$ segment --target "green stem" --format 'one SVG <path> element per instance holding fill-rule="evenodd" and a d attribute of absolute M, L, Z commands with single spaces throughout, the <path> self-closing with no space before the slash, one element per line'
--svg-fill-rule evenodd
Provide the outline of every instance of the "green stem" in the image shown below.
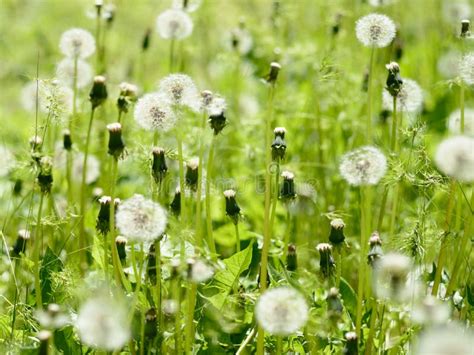
<path fill-rule="evenodd" d="M 73 72 L 73 88 L 72 86 L 73 92 L 73 99 L 72 114 L 69 120 L 69 129 L 71 133 L 72 136 L 73 133 L 73 121 L 76 117 L 77 111 L 77 94 L 78 90 L 77 83 L 78 61 L 78 57 L 76 56 L 74 57 Z"/>
<path fill-rule="evenodd" d="M 216 138 L 216 136 L 213 136 L 209 149 L 209 153 L 207 165 L 207 175 L 205 187 L 206 194 L 205 198 L 206 208 L 206 213 L 207 241 L 210 251 L 212 255 L 213 259 L 216 259 L 216 249 L 215 242 L 213 236 L 212 220 L 211 199 L 210 182 L 211 184 L 214 153 Z"/>
<path fill-rule="evenodd" d="M 175 40 L 173 39 L 171 39 L 170 44 L 169 61 L 169 73 L 171 73 L 173 72 L 174 64 L 174 60 L 175 44 Z"/>
<path fill-rule="evenodd" d="M 262 293 L 266 290 L 267 286 L 268 257 L 271 240 L 270 210 L 271 196 L 271 173 L 270 169 L 271 165 L 271 151 L 270 147 L 272 134 L 271 125 L 273 113 L 274 85 L 271 85 L 269 93 L 269 104 L 268 108 L 269 114 L 266 115 L 265 140 L 265 191 L 264 214 L 264 236 L 262 251 L 260 271 L 260 293 Z M 263 328 L 259 326 L 258 328 L 257 341 L 257 355 L 264 355 L 264 332 Z"/>
<path fill-rule="evenodd" d="M 195 336 L 194 325 L 194 314 L 197 295 L 197 284 L 191 282 L 188 292 L 188 306 L 186 323 L 185 334 L 185 354 L 191 354 L 193 353 L 192 349 L 194 341 Z"/>
<path fill-rule="evenodd" d="M 368 86 L 368 96 L 367 117 L 366 128 L 367 140 L 368 144 L 371 144 L 373 139 L 372 132 L 372 98 L 373 92 L 372 94 L 373 89 L 372 86 L 374 70 L 375 54 L 375 47 L 372 47 L 371 50 L 369 67 Z"/>
<path fill-rule="evenodd" d="M 175 324 L 174 340 L 175 342 L 175 350 L 176 354 L 181 354 L 181 314 L 180 316 L 181 310 L 181 294 L 180 279 L 178 275 L 175 275 L 173 282 L 173 289 L 174 299 L 176 303 Z"/>
<path fill-rule="evenodd" d="M 202 193 L 203 166 L 204 146 L 202 137 L 204 133 L 205 126 L 206 120 L 206 115 L 204 112 L 201 123 L 201 127 L 202 131 L 201 131 L 199 148 L 198 167 L 198 177 L 196 199 L 196 210 L 195 231 L 196 243 L 198 247 L 202 247 L 202 232 L 201 228 L 202 218 L 202 205 L 201 201 Z"/>
<path fill-rule="evenodd" d="M 400 185 L 399 183 L 395 186 L 394 193 L 392 203 L 392 208 L 390 222 L 389 233 L 390 237 L 393 237 L 395 232 L 395 224 L 397 219 L 399 198 L 400 196 Z"/>
<path fill-rule="evenodd" d="M 238 223 L 237 221 L 235 224 L 234 222 L 235 229 L 236 245 L 236 252 L 240 252 L 241 248 L 240 247 L 240 239 Z"/>
<path fill-rule="evenodd" d="M 286 229 L 284 237 L 284 248 L 283 252 L 284 260 L 287 261 L 288 247 L 290 243 L 291 227 L 291 217 L 290 210 L 288 205 L 287 203 L 286 224 Z"/>
<path fill-rule="evenodd" d="M 277 343 L 276 350 L 276 354 L 278 355 L 282 354 L 283 346 L 283 341 L 282 336 L 277 336 L 276 339 Z"/>
<path fill-rule="evenodd" d="M 369 355 L 372 353 L 373 341 L 375 334 L 376 328 L 375 328 L 377 317 L 377 302 L 375 298 L 371 298 L 371 307 L 372 311 L 370 321 L 370 329 L 367 341 L 365 347 L 365 355 Z"/>
<path fill-rule="evenodd" d="M 85 265 L 86 261 L 86 245 L 85 224 L 86 202 L 86 187 L 87 165 L 91 133 L 93 120 L 94 118 L 95 108 L 91 108 L 91 112 L 88 127 L 84 151 L 83 165 L 81 181 L 80 208 L 80 220 L 79 243 L 79 250 L 81 262 L 81 269 Z"/>
<path fill-rule="evenodd" d="M 390 148 L 392 152 L 396 152 L 397 142 L 397 126 L 398 122 L 397 115 L 397 101 L 396 97 L 393 97 L 393 104 L 392 123 L 392 128 L 390 144 Z"/>
<path fill-rule="evenodd" d="M 159 316 L 158 339 L 161 339 L 164 321 L 164 315 L 162 311 L 162 281 L 161 258 L 161 244 L 159 239 L 155 243 L 155 256 L 156 260 L 155 264 L 156 270 L 156 308 Z"/>
<path fill-rule="evenodd" d="M 110 206 L 109 227 L 110 233 L 109 231 L 111 253 L 115 279 L 117 286 L 121 284 L 121 277 L 120 272 L 121 264 L 119 260 L 118 253 L 116 246 L 115 239 L 116 234 L 115 219 L 115 188 L 117 177 L 118 166 L 118 162 L 116 158 L 112 157 L 111 175 L 110 190 L 110 195 L 111 199 Z M 107 271 L 107 264 L 106 269 Z"/>
<path fill-rule="evenodd" d="M 42 309 L 42 293 L 40 279 L 40 254 L 41 244 L 40 242 L 41 226 L 42 210 L 44 198 L 44 194 L 41 192 L 40 197 L 38 211 L 37 215 L 35 232 L 34 243 L 33 256 L 35 275 L 35 283 L 34 281 L 35 286 L 36 306 L 38 309 Z"/>
<path fill-rule="evenodd" d="M 436 270 L 432 291 L 432 295 L 436 297 L 438 292 L 439 287 L 441 280 L 442 272 L 446 259 L 446 255 L 448 244 L 448 240 L 450 229 L 451 216 L 453 208 L 454 197 L 456 189 L 456 183 L 454 179 L 451 181 L 448 198 L 448 203 L 446 212 L 445 227 L 445 231 L 442 239 Z"/>
<path fill-rule="evenodd" d="M 272 203 L 270 219 L 270 235 L 273 235 L 273 230 L 276 213 L 276 209 L 278 201 L 279 191 L 279 187 L 280 167 L 280 160 L 278 159 L 276 163 L 275 188 L 274 186 L 273 193 L 273 200 L 270 202 Z"/>
<path fill-rule="evenodd" d="M 185 183 L 184 166 L 183 151 L 183 147 L 181 133 L 178 133 L 177 138 L 178 152 L 179 174 L 180 201 L 181 209 L 181 220 L 183 224 L 184 225 L 185 225 L 187 221 L 186 217 L 185 194 Z"/>
<path fill-rule="evenodd" d="M 463 134 L 465 133 L 465 92 L 464 85 L 465 84 L 461 83 L 460 92 L 460 133 Z"/>

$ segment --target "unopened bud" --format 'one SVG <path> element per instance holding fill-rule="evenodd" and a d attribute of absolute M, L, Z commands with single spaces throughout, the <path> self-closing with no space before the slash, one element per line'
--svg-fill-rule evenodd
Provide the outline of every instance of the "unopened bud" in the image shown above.
<path fill-rule="evenodd" d="M 145 326 L 144 333 L 146 338 L 150 340 L 154 339 L 156 337 L 157 333 L 157 313 L 155 308 L 150 308 L 145 314 Z"/>
<path fill-rule="evenodd" d="M 274 85 L 278 77 L 278 75 L 281 69 L 281 65 L 280 64 L 276 62 L 272 62 L 270 65 L 270 71 L 267 77 L 267 82 Z"/>
<path fill-rule="evenodd" d="M 149 248 L 149 251 L 147 257 L 147 273 L 148 277 L 150 280 L 151 284 L 156 284 L 157 278 L 157 269 L 156 271 L 157 265 L 155 245 L 156 244 L 152 243 Z"/>
<path fill-rule="evenodd" d="M 168 170 L 165 157 L 165 150 L 162 148 L 158 147 L 154 147 L 152 151 L 153 158 L 151 172 L 154 179 L 157 184 L 160 184 L 163 180 Z"/>
<path fill-rule="evenodd" d="M 461 38 L 465 38 L 470 37 L 471 33 L 470 32 L 470 21 L 468 20 L 462 20 L 461 23 L 461 35 L 460 33 Z"/>
<path fill-rule="evenodd" d="M 341 244 L 344 243 L 345 238 L 344 231 L 345 224 L 343 220 L 339 218 L 338 218 L 331 220 L 330 224 L 331 228 L 329 238 L 330 243 L 336 246 Z"/>
<path fill-rule="evenodd" d="M 358 341 L 357 334 L 354 332 L 349 332 L 345 334 L 345 337 L 346 343 L 342 353 L 345 355 L 358 355 Z"/>
<path fill-rule="evenodd" d="M 222 131 L 226 125 L 226 118 L 225 113 L 226 112 L 222 111 L 221 112 L 210 115 L 209 120 L 208 119 L 211 128 L 213 129 L 215 135 L 219 134 Z"/>
<path fill-rule="evenodd" d="M 297 267 L 297 259 L 296 246 L 293 244 L 289 244 L 288 246 L 288 250 L 286 262 L 286 269 L 289 271 L 296 271 Z"/>
<path fill-rule="evenodd" d="M 13 191 L 14 196 L 20 196 L 22 192 L 23 186 L 23 180 L 19 179 L 16 179 L 14 183 L 13 190 Z"/>
<path fill-rule="evenodd" d="M 93 85 L 91 90 L 89 94 L 89 98 L 93 109 L 97 108 L 99 106 L 106 100 L 108 95 L 106 85 L 106 78 L 103 76 L 96 76 L 94 79 Z"/>
<path fill-rule="evenodd" d="M 40 188 L 41 192 L 46 194 L 51 192 L 52 185 L 53 181 L 52 168 L 52 159 L 49 157 L 42 157 L 39 163 L 39 168 L 40 166 L 39 172 L 37 177 L 37 181 Z"/>
<path fill-rule="evenodd" d="M 287 149 L 285 138 L 286 129 L 282 127 L 278 127 L 274 129 L 275 138 L 271 145 L 272 151 L 272 158 L 274 161 L 281 160 L 285 157 L 286 147 Z"/>
<path fill-rule="evenodd" d="M 179 216 L 181 211 L 181 192 L 179 187 L 177 187 L 175 191 L 175 194 L 173 199 L 170 205 L 170 207 L 172 211 L 175 215 Z"/>
<path fill-rule="evenodd" d="M 236 223 L 237 225 L 240 214 L 240 210 L 241 210 L 237 203 L 236 198 L 235 199 L 236 194 L 235 190 L 230 189 L 223 192 L 225 198 L 226 206 L 226 213 L 232 220 L 235 225 Z"/>
<path fill-rule="evenodd" d="M 330 244 L 326 243 L 321 243 L 317 245 L 316 249 L 319 251 L 320 255 L 320 269 L 322 273 L 325 277 L 331 276 L 335 268 L 335 263 L 332 254 L 332 247 Z"/>
<path fill-rule="evenodd" d="M 294 199 L 296 196 L 294 180 L 294 174 L 291 172 L 287 171 L 283 171 L 281 175 L 283 179 L 281 188 L 280 193 L 280 198 L 283 200 L 288 201 Z"/>
<path fill-rule="evenodd" d="M 100 207 L 96 223 L 96 229 L 100 234 L 105 235 L 109 232 L 110 216 L 110 212 L 111 196 L 103 196 L 98 200 Z M 114 202 L 116 207 L 120 203 L 120 199 L 116 198 Z"/>
<path fill-rule="evenodd" d="M 402 87 L 403 83 L 403 81 L 400 75 L 400 68 L 397 62 L 391 62 L 385 66 L 388 71 L 388 76 L 386 82 L 386 87 L 387 91 L 391 94 L 392 97 L 397 97 Z"/>
<path fill-rule="evenodd" d="M 136 100 L 138 88 L 134 85 L 126 82 L 124 82 L 119 85 L 120 91 L 119 97 L 117 100 L 117 106 L 119 111 L 122 112 L 127 113 L 129 108 L 130 104 Z"/>
<path fill-rule="evenodd" d="M 382 258 L 384 254 L 382 248 L 382 242 L 378 233 L 379 232 L 374 232 L 369 239 L 369 243 L 370 247 L 368 255 L 368 263 L 372 266 L 374 266 L 376 262 Z"/>
<path fill-rule="evenodd" d="M 124 143 L 122 139 L 122 127 L 120 123 L 112 123 L 106 126 L 109 132 L 108 154 L 112 155 L 115 159 L 117 159 L 122 156 L 124 151 L 125 147 Z"/>
<path fill-rule="evenodd" d="M 40 343 L 38 351 L 38 355 L 48 355 L 49 353 L 49 342 L 52 336 L 52 333 L 48 330 L 41 330 L 36 336 Z"/>
<path fill-rule="evenodd" d="M 328 295 L 326 299 L 328 310 L 328 314 L 330 319 L 335 320 L 339 319 L 342 314 L 343 308 L 340 297 L 339 291 L 338 289 L 333 287 L 329 291 Z"/>
<path fill-rule="evenodd" d="M 14 246 L 12 250 L 12 256 L 18 257 L 21 253 L 25 253 L 27 243 L 30 238 L 30 233 L 28 230 L 22 229 L 18 231 L 17 239 Z"/>
<path fill-rule="evenodd" d="M 66 151 L 70 151 L 72 148 L 72 141 L 71 134 L 70 130 L 66 129 L 63 132 L 63 147 Z"/>
<path fill-rule="evenodd" d="M 119 260 L 123 263 L 126 259 L 126 251 L 127 239 L 124 237 L 119 235 L 119 236 L 116 237 L 115 242 L 119 258 Z"/>
<path fill-rule="evenodd" d="M 144 52 L 149 48 L 150 44 L 150 40 L 152 32 L 153 31 L 149 28 L 148 28 L 145 33 L 143 37 L 142 44 L 142 51 Z"/>
<path fill-rule="evenodd" d="M 188 185 L 191 189 L 191 190 L 195 191 L 197 187 L 198 179 L 199 160 L 196 158 L 192 158 L 194 159 L 189 160 L 186 165 L 187 169 L 186 168 L 185 179 L 186 185 Z"/>

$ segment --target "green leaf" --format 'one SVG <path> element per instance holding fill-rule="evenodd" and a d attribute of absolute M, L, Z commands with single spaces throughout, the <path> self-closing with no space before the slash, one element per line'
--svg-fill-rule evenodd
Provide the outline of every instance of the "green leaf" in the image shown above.
<path fill-rule="evenodd" d="M 356 316 L 357 302 L 357 297 L 355 292 L 348 282 L 343 278 L 341 278 L 340 283 L 340 291 L 343 302 L 346 309 L 349 313 L 354 320 L 355 314 Z"/>
<path fill-rule="evenodd" d="M 81 345 L 75 340 L 74 331 L 72 326 L 69 326 L 57 331 L 54 334 L 54 343 L 56 348 L 61 351 L 65 354 L 70 354 L 72 355 L 81 354 Z"/>
<path fill-rule="evenodd" d="M 42 296 L 43 303 L 50 303 L 52 299 L 52 291 L 51 287 L 52 281 L 52 274 L 61 271 L 63 268 L 63 264 L 57 255 L 56 256 L 49 246 L 47 248 L 45 254 L 42 260 L 40 271 L 41 288 Z"/>
<path fill-rule="evenodd" d="M 241 274 L 249 267 L 252 257 L 253 241 L 246 249 L 224 260 L 225 268 L 217 272 L 214 278 L 214 282 L 211 286 L 219 288 L 221 291 L 217 294 L 209 298 L 210 302 L 218 309 L 222 309 L 229 294 L 237 285 L 238 280 Z"/>

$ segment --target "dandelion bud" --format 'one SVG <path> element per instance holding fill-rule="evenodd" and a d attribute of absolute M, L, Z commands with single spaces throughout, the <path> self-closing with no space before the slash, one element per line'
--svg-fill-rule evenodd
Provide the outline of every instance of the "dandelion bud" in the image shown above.
<path fill-rule="evenodd" d="M 320 255 L 320 269 L 323 275 L 326 277 L 330 276 L 333 272 L 335 267 L 335 263 L 333 258 L 332 255 L 332 247 L 330 244 L 326 243 L 321 243 L 317 245 L 316 249 L 319 251 Z"/>
<path fill-rule="evenodd" d="M 297 259 L 296 246 L 293 244 L 289 244 L 288 246 L 288 250 L 286 262 L 286 269 L 289 271 L 296 271 L 297 267 Z"/>
<path fill-rule="evenodd" d="M 335 320 L 339 319 L 342 313 L 343 309 L 343 307 L 340 298 L 339 290 L 338 289 L 333 287 L 329 291 L 328 295 L 326 299 L 328 310 L 328 314 L 330 319 Z"/>
<path fill-rule="evenodd" d="M 125 146 L 122 139 L 122 127 L 120 123 L 112 123 L 106 126 L 109 132 L 108 153 L 113 156 L 117 159 L 122 156 L 123 152 L 124 152 Z"/>
<path fill-rule="evenodd" d="M 13 195 L 16 196 L 20 196 L 23 188 L 23 181 L 20 179 L 16 179 L 14 183 L 13 190 Z"/>
<path fill-rule="evenodd" d="M 388 71 L 388 76 L 386 82 L 386 88 L 392 97 L 397 97 L 402 87 L 403 81 L 400 75 L 400 68 L 397 62 L 391 62 L 385 66 Z"/>
<path fill-rule="evenodd" d="M 220 133 L 226 125 L 226 119 L 224 111 L 222 111 L 219 113 L 210 115 L 209 120 L 210 127 L 214 130 L 214 135 L 216 135 Z"/>
<path fill-rule="evenodd" d="M 67 129 L 66 128 L 63 132 L 63 147 L 66 151 L 70 151 L 72 148 L 72 143 L 71 134 L 69 130 Z"/>
<path fill-rule="evenodd" d="M 148 339 L 152 339 L 156 337 L 157 333 L 157 329 L 158 325 L 157 320 L 157 313 L 155 308 L 150 308 L 145 314 L 145 326 L 144 333 L 146 338 Z"/>
<path fill-rule="evenodd" d="M 272 151 L 272 157 L 274 161 L 280 160 L 284 159 L 285 154 L 287 146 L 286 147 L 285 137 L 286 129 L 282 127 L 278 127 L 274 129 L 275 138 L 271 145 Z"/>
<path fill-rule="evenodd" d="M 149 48 L 150 44 L 150 40 L 152 32 L 153 31 L 149 28 L 148 28 L 145 33 L 143 37 L 142 44 L 142 51 L 144 52 Z"/>
<path fill-rule="evenodd" d="M 344 242 L 345 238 L 344 231 L 345 224 L 343 220 L 338 218 L 331 220 L 330 224 L 331 228 L 329 238 L 330 243 L 336 246 L 340 245 Z"/>
<path fill-rule="evenodd" d="M 368 255 L 368 262 L 371 266 L 375 266 L 376 262 L 377 262 L 382 258 L 384 254 L 382 248 L 382 242 L 378 233 L 379 232 L 374 232 L 371 236 L 369 240 L 370 249 Z"/>
<path fill-rule="evenodd" d="M 12 256 L 18 257 L 22 253 L 24 254 L 26 249 L 26 245 L 28 241 L 30 238 L 30 233 L 28 230 L 22 229 L 18 231 L 17 239 L 14 246 L 12 250 Z"/>
<path fill-rule="evenodd" d="M 335 17 L 334 23 L 332 27 L 332 32 L 333 36 L 335 36 L 339 33 L 341 25 L 342 15 L 343 14 L 337 13 Z"/>
<path fill-rule="evenodd" d="M 106 100 L 108 95 L 106 85 L 106 78 L 103 76 L 95 76 L 94 79 L 93 85 L 91 90 L 89 94 L 89 98 L 91 102 L 93 110 L 99 106 Z"/>
<path fill-rule="evenodd" d="M 48 355 L 49 353 L 49 342 L 51 338 L 52 334 L 51 331 L 47 330 L 41 330 L 36 336 L 40 343 L 38 351 L 38 355 Z"/>
<path fill-rule="evenodd" d="M 465 38 L 470 37 L 471 33 L 470 32 L 470 21 L 468 20 L 462 20 L 461 23 L 461 35 L 460 33 L 461 38 Z"/>
<path fill-rule="evenodd" d="M 289 201 L 295 198 L 296 196 L 294 180 L 294 174 L 291 172 L 287 171 L 283 171 L 281 175 L 283 179 L 283 180 L 280 192 L 280 197 L 282 200 Z"/>
<path fill-rule="evenodd" d="M 396 61 L 401 61 L 399 60 L 403 57 L 404 43 L 399 37 L 396 37 L 393 44 L 394 48 L 394 57 Z"/>
<path fill-rule="evenodd" d="M 119 85 L 120 91 L 119 97 L 117 100 L 117 106 L 119 111 L 127 114 L 130 104 L 136 100 L 138 88 L 134 85 L 126 82 L 124 82 Z"/>
<path fill-rule="evenodd" d="M 266 79 L 267 82 L 273 85 L 276 81 L 278 77 L 279 71 L 281 70 L 281 66 L 280 64 L 276 62 L 272 62 L 270 65 L 270 71 Z"/>
<path fill-rule="evenodd" d="M 98 200 L 100 207 L 96 223 L 96 229 L 100 234 L 105 235 L 109 232 L 110 213 L 110 209 L 111 197 L 109 196 L 103 196 Z M 114 202 L 116 207 L 120 203 L 120 199 L 116 198 Z"/>
<path fill-rule="evenodd" d="M 125 237 L 121 236 L 117 236 L 115 240 L 115 243 L 117 250 L 119 258 L 119 260 L 123 263 L 126 259 L 126 250 L 125 248 L 127 244 L 127 240 Z"/>
<path fill-rule="evenodd" d="M 32 152 L 34 153 L 38 153 L 41 152 L 42 148 L 43 142 L 42 138 L 40 136 L 34 135 L 36 136 L 32 136 L 29 140 L 30 147 Z"/>
<path fill-rule="evenodd" d="M 186 168 L 185 179 L 186 185 L 187 185 L 194 191 L 196 190 L 198 181 L 198 176 L 199 160 L 195 158 L 194 158 L 190 160 L 186 163 L 187 170 Z"/>
<path fill-rule="evenodd" d="M 232 220 L 234 224 L 237 224 L 240 213 L 240 208 L 237 203 L 235 198 L 236 194 L 235 190 L 229 189 L 230 190 L 225 190 L 223 193 L 225 198 L 226 206 L 226 213 Z"/>
<path fill-rule="evenodd" d="M 175 194 L 173 199 L 170 205 L 170 207 L 173 213 L 177 216 L 179 216 L 181 211 L 181 200 L 180 196 L 181 194 L 180 189 L 178 186 L 175 191 Z"/>
<path fill-rule="evenodd" d="M 165 176 L 168 170 L 168 169 L 165 158 L 165 150 L 162 148 L 158 147 L 154 147 L 152 151 L 153 158 L 152 163 L 152 167 L 151 172 L 154 179 L 157 184 L 161 183 Z"/>
<path fill-rule="evenodd" d="M 345 334 L 345 338 L 346 342 L 343 352 L 344 355 L 358 355 L 358 341 L 357 334 L 354 332 L 349 332 Z"/>
<path fill-rule="evenodd" d="M 103 5 L 103 0 L 95 0 L 95 5 L 97 13 L 97 17 L 101 18 L 101 12 Z"/>
<path fill-rule="evenodd" d="M 53 181 L 52 170 L 52 159 L 49 157 L 42 157 L 39 163 L 40 167 L 37 179 L 38 184 L 42 193 L 50 193 L 51 191 Z"/>
<path fill-rule="evenodd" d="M 152 243 L 149 248 L 149 251 L 147 257 L 147 273 L 148 277 L 153 285 L 155 285 L 157 280 L 157 272 L 156 267 L 157 269 L 156 262 L 157 264 L 156 255 L 155 245 L 156 244 Z"/>
<path fill-rule="evenodd" d="M 115 18 L 116 7 L 114 4 L 108 3 L 104 8 L 103 18 L 105 19 L 108 26 L 110 27 L 113 22 Z"/>

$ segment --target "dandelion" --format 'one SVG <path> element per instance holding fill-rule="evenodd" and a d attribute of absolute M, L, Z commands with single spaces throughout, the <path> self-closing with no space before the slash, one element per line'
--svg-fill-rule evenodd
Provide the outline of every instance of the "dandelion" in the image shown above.
<path fill-rule="evenodd" d="M 459 70 L 460 76 L 464 82 L 468 85 L 473 85 L 474 83 L 474 52 L 465 55 L 462 59 L 459 66 Z"/>
<path fill-rule="evenodd" d="M 460 135 L 443 140 L 438 146 L 435 155 L 435 162 L 440 171 L 453 178 L 462 182 L 470 182 L 474 181 L 474 138 Z"/>
<path fill-rule="evenodd" d="M 447 123 L 447 127 L 450 133 L 456 135 L 461 134 L 461 112 L 458 108 L 448 116 Z M 464 113 L 464 134 L 470 136 L 474 136 L 474 109 L 465 108 Z"/>
<path fill-rule="evenodd" d="M 341 175 L 350 185 L 357 186 L 376 185 L 385 174 L 387 169 L 387 162 L 385 156 L 378 148 L 371 146 L 365 146 L 347 153 L 342 157 L 339 169 Z"/>
<path fill-rule="evenodd" d="M 285 139 L 286 129 L 283 127 L 276 127 L 274 130 L 274 139 L 271 145 L 272 151 L 272 159 L 275 161 L 282 160 L 285 156 L 286 149 L 287 147 Z"/>
<path fill-rule="evenodd" d="M 81 340 L 86 345 L 101 349 L 112 351 L 122 348 L 129 339 L 131 335 L 129 327 L 128 310 L 124 304 L 115 298 L 100 295 L 90 299 L 82 305 L 79 311 L 75 325 Z"/>
<path fill-rule="evenodd" d="M 383 251 L 382 246 L 382 242 L 378 232 L 374 232 L 369 239 L 369 244 L 370 248 L 368 254 L 368 263 L 372 266 L 376 266 L 376 263 L 381 260 L 384 254 Z"/>
<path fill-rule="evenodd" d="M 396 33 L 396 27 L 393 21 L 388 16 L 374 13 L 363 17 L 356 22 L 356 35 L 358 39 L 364 46 L 371 47 L 378 47 L 380 48 L 388 46 L 394 38 Z"/>
<path fill-rule="evenodd" d="M 204 283 L 211 279 L 214 274 L 214 268 L 206 262 L 202 260 L 192 260 L 189 264 L 189 277 L 193 283 Z"/>
<path fill-rule="evenodd" d="M 281 175 L 283 179 L 279 195 L 280 198 L 285 201 L 290 201 L 296 197 L 294 178 L 295 177 L 293 173 L 289 171 L 283 171 Z"/>
<path fill-rule="evenodd" d="M 374 285 L 375 291 L 378 297 L 384 299 L 389 299 L 400 302 L 407 299 L 411 294 L 408 285 L 408 278 L 412 263 L 409 257 L 395 253 L 385 255 L 376 265 L 376 268 L 374 274 Z"/>
<path fill-rule="evenodd" d="M 157 31 L 161 37 L 165 39 L 180 40 L 190 36 L 193 30 L 193 24 L 192 20 L 189 15 L 185 12 L 180 10 L 172 9 L 168 9 L 159 15 L 156 21 L 156 25 Z"/>
<path fill-rule="evenodd" d="M 341 245 L 345 240 L 344 230 L 345 224 L 343 220 L 339 218 L 338 218 L 331 220 L 330 224 L 331 228 L 329 239 L 330 243 L 334 245 Z"/>
<path fill-rule="evenodd" d="M 85 180 L 86 184 L 91 184 L 98 180 L 100 173 L 100 163 L 96 156 L 92 155 L 89 155 L 87 161 L 86 178 Z M 72 167 L 72 177 L 76 182 L 80 182 L 83 173 L 84 159 L 84 153 L 80 153 L 74 157 Z"/>
<path fill-rule="evenodd" d="M 61 307 L 56 304 L 49 304 L 46 310 L 40 310 L 36 312 L 36 318 L 42 327 L 49 329 L 59 329 L 63 327 L 68 324 L 69 324 L 70 320 L 66 314 L 61 311 Z"/>
<path fill-rule="evenodd" d="M 268 290 L 261 295 L 257 302 L 255 309 L 255 315 L 258 322 L 264 330 L 273 335 L 284 336 L 293 334 L 306 324 L 308 317 L 308 306 L 303 296 L 295 289 L 288 287 L 276 287 Z"/>
<path fill-rule="evenodd" d="M 60 82 L 69 87 L 73 87 L 74 83 L 74 60 L 67 58 L 59 62 L 56 69 L 56 75 Z M 82 88 L 88 85 L 92 80 L 93 76 L 93 72 L 91 66 L 83 60 L 77 60 L 77 80 L 76 84 L 77 88 Z"/>
<path fill-rule="evenodd" d="M 175 126 L 178 117 L 175 115 L 168 99 L 164 94 L 158 93 L 150 93 L 152 94 L 147 94 L 140 98 L 135 106 L 134 117 L 139 126 L 146 130 L 153 131 L 161 131 L 166 132 Z"/>
<path fill-rule="evenodd" d="M 159 147 L 154 147 L 152 151 L 152 155 L 153 157 L 152 162 L 151 173 L 156 183 L 160 183 L 162 182 L 168 170 L 165 157 L 165 151 L 163 148 Z"/>
<path fill-rule="evenodd" d="M 145 198 L 142 195 L 136 194 L 134 196 L 122 202 L 117 209 L 116 218 L 116 224 L 122 235 L 128 239 L 139 242 L 152 242 L 161 236 L 165 230 L 167 222 L 167 216 L 166 212 L 159 204 Z"/>
<path fill-rule="evenodd" d="M 398 93 L 397 98 L 397 110 L 401 112 L 412 113 L 416 113 L 421 111 L 423 103 L 423 92 L 421 88 L 414 80 L 408 79 L 403 79 L 403 83 L 401 89 Z M 383 91 L 382 100 L 383 98 L 383 108 L 391 111 L 393 108 L 393 100 L 392 96 L 389 91 L 385 88 Z"/>
<path fill-rule="evenodd" d="M 190 13 L 195 11 L 201 6 L 202 2 L 202 0 L 173 0 L 172 7 L 173 9 L 185 11 Z"/>
<path fill-rule="evenodd" d="M 10 150 L 4 146 L 0 145 L 0 177 L 4 177 L 8 175 L 12 167 L 13 167 L 15 158 L 14 157 Z"/>
<path fill-rule="evenodd" d="M 126 82 L 122 82 L 119 86 L 120 92 L 119 97 L 117 100 L 117 106 L 120 113 L 127 113 L 128 109 L 131 104 L 131 103 L 135 101 L 137 96 L 138 88 L 137 86 Z"/>
<path fill-rule="evenodd" d="M 186 164 L 185 182 L 187 186 L 189 186 L 192 191 L 196 191 L 197 187 L 198 179 L 199 158 L 191 158 Z"/>
<path fill-rule="evenodd" d="M 454 323 L 444 326 L 435 327 L 425 330 L 420 337 L 415 347 L 414 354 L 419 355 L 450 355 L 454 354 L 459 355 L 472 355 L 472 351 L 474 348 L 474 335 L 472 331 Z"/>
<path fill-rule="evenodd" d="M 332 245 L 327 243 L 319 243 L 316 248 L 318 251 L 320 255 L 320 269 L 323 275 L 326 277 L 330 276 L 333 272 L 336 264 L 335 263 L 332 254 Z"/>
<path fill-rule="evenodd" d="M 443 77 L 447 79 L 451 79 L 459 75 L 459 70 L 461 55 L 458 51 L 452 50 L 441 56 L 438 60 L 437 67 L 438 71 Z"/>
<path fill-rule="evenodd" d="M 91 33 L 81 28 L 73 28 L 63 33 L 60 40 L 59 47 L 62 53 L 66 56 L 70 58 L 86 58 L 90 56 L 95 52 L 96 48 L 95 40 Z"/>
<path fill-rule="evenodd" d="M 232 189 L 224 190 L 223 194 L 225 198 L 225 206 L 226 214 L 231 218 L 235 225 L 237 223 L 240 215 L 240 210 L 241 210 L 236 200 L 236 191 Z"/>
<path fill-rule="evenodd" d="M 161 80 L 158 85 L 160 93 L 165 95 L 166 98 L 170 101 L 173 106 L 180 107 L 187 107 L 198 112 L 200 105 L 199 93 L 192 79 L 188 75 L 182 74 L 170 74 Z"/>
<path fill-rule="evenodd" d="M 444 324 L 448 320 L 450 313 L 450 308 L 447 303 L 439 301 L 438 299 L 430 295 L 428 295 L 425 299 L 414 307 L 411 314 L 412 318 L 416 323 L 421 324 L 429 325 Z"/>
<path fill-rule="evenodd" d="M 443 3 L 442 13 L 444 17 L 448 23 L 457 23 L 462 20 L 471 17 L 472 10 L 470 5 L 468 1 L 464 0 L 444 0 Z"/>
<path fill-rule="evenodd" d="M 38 97 L 38 109 L 43 112 L 48 113 L 50 112 L 56 115 L 65 114 L 69 114 L 72 112 L 73 100 L 73 93 L 71 89 L 63 86 L 56 80 L 50 82 L 43 80 L 39 80 L 38 83 L 34 80 L 23 87 L 21 94 L 21 103 L 24 109 L 29 112 L 35 112 L 37 99 Z"/>
<path fill-rule="evenodd" d="M 296 271 L 297 267 L 298 264 L 297 259 L 296 245 L 292 244 L 289 244 L 287 250 L 286 265 L 286 269 L 289 271 Z"/>
<path fill-rule="evenodd" d="M 247 55 L 252 50 L 254 42 L 252 36 L 248 31 L 242 23 L 240 26 L 234 29 L 230 33 L 230 38 L 229 42 L 230 42 L 233 49 L 238 53 L 243 56 Z"/>
<path fill-rule="evenodd" d="M 14 256 L 18 256 L 22 253 L 25 253 L 27 242 L 29 241 L 30 237 L 30 233 L 29 231 L 24 229 L 20 229 L 18 232 L 17 239 L 13 248 L 12 249 L 11 254 Z"/>

